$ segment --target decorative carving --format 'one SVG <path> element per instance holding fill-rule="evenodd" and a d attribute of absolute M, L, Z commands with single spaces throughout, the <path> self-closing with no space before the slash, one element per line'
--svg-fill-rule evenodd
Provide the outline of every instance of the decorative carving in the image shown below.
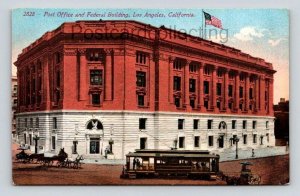
<path fill-rule="evenodd" d="M 77 49 L 75 48 L 65 48 L 63 52 L 63 55 L 68 56 L 76 56 L 77 54 Z"/>

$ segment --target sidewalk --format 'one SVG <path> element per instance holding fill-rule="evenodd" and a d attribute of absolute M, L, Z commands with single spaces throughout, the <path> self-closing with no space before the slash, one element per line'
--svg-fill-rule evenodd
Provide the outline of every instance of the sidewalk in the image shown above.
<path fill-rule="evenodd" d="M 238 160 L 247 159 L 253 159 L 257 158 L 275 156 L 289 154 L 289 151 L 286 151 L 286 147 L 284 146 L 278 146 L 274 147 L 260 148 L 254 150 L 255 157 L 252 157 L 252 148 L 244 149 L 238 149 Z M 99 158 L 97 159 L 87 158 L 82 162 L 87 163 L 95 164 L 112 165 L 125 165 L 126 161 L 125 160 L 115 159 L 111 159 Z M 211 153 L 215 153 L 220 155 L 220 162 L 235 160 L 236 151 L 232 149 L 227 149 L 222 152 L 212 151 L 211 152 Z"/>

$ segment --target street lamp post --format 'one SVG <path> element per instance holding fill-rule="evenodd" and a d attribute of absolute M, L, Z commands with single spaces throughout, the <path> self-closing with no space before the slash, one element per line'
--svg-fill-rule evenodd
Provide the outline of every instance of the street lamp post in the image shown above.
<path fill-rule="evenodd" d="M 235 159 L 238 159 L 238 146 L 239 138 L 237 136 L 233 136 L 235 137 L 230 138 L 236 145 L 236 154 Z"/>

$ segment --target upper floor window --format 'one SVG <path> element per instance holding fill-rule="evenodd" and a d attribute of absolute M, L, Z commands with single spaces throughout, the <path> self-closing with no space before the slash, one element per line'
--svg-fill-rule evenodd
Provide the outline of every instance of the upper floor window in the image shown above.
<path fill-rule="evenodd" d="M 177 76 L 174 76 L 174 85 L 173 89 L 176 91 L 180 91 L 181 89 L 181 77 Z"/>
<path fill-rule="evenodd" d="M 210 75 L 210 69 L 207 65 L 204 69 L 204 74 L 206 75 Z"/>
<path fill-rule="evenodd" d="M 184 128 L 184 119 L 178 119 L 178 129 L 180 130 Z"/>
<path fill-rule="evenodd" d="M 146 64 L 146 60 L 147 54 L 142 52 L 137 52 L 136 55 L 136 63 L 142 64 Z"/>
<path fill-rule="evenodd" d="M 224 76 L 223 75 L 223 74 L 222 70 L 218 70 L 217 72 L 217 76 L 220 77 Z"/>
<path fill-rule="evenodd" d="M 221 83 L 217 83 L 217 87 L 216 92 L 217 90 L 216 94 L 217 92 L 217 96 L 221 96 L 222 89 L 221 91 L 222 87 L 222 84 Z"/>
<path fill-rule="evenodd" d="M 53 129 L 57 129 L 57 117 L 53 117 Z"/>
<path fill-rule="evenodd" d="M 253 99 L 253 88 L 250 88 L 249 91 L 249 99 Z"/>
<path fill-rule="evenodd" d="M 245 120 L 243 120 L 243 129 L 246 129 L 247 127 L 247 121 Z"/>
<path fill-rule="evenodd" d="M 25 125 L 26 129 L 28 125 L 27 121 L 27 118 L 25 118 Z"/>
<path fill-rule="evenodd" d="M 266 121 L 266 129 L 269 129 L 269 121 Z"/>
<path fill-rule="evenodd" d="M 146 87 L 146 73 L 141 71 L 137 71 L 136 74 L 136 85 L 139 87 Z"/>
<path fill-rule="evenodd" d="M 203 91 L 204 89 L 204 94 L 209 94 L 209 82 L 208 81 L 204 81 L 204 87 Z"/>
<path fill-rule="evenodd" d="M 228 88 L 228 96 L 231 97 L 233 96 L 233 85 L 229 85 Z"/>
<path fill-rule="evenodd" d="M 90 84 L 93 85 L 102 85 L 103 77 L 103 75 L 102 70 L 90 70 Z"/>
<path fill-rule="evenodd" d="M 195 72 L 193 73 L 197 72 L 197 69 L 198 65 L 195 63 L 191 63 L 189 66 L 189 71 L 191 72 Z"/>
<path fill-rule="evenodd" d="M 90 61 L 97 61 L 104 62 L 105 57 L 105 53 L 100 49 L 88 49 L 86 55 L 87 53 L 87 60 Z"/>
<path fill-rule="evenodd" d="M 230 80 L 234 79 L 235 75 L 233 72 L 230 72 L 229 75 L 229 79 L 232 79 Z"/>
<path fill-rule="evenodd" d="M 193 122 L 193 129 L 195 129 L 195 130 L 199 128 L 199 119 L 194 119 Z"/>
<path fill-rule="evenodd" d="M 61 54 L 58 52 L 56 52 L 55 55 L 55 63 L 57 64 L 61 62 Z"/>
<path fill-rule="evenodd" d="M 93 93 L 92 96 L 92 104 L 95 105 L 100 105 L 100 94 L 98 93 Z"/>
<path fill-rule="evenodd" d="M 174 99 L 175 106 L 178 108 L 180 107 L 180 98 L 176 97 Z"/>
<path fill-rule="evenodd" d="M 240 76 L 240 81 L 244 81 L 244 75 L 242 73 Z"/>
<path fill-rule="evenodd" d="M 242 98 L 243 98 L 243 87 L 239 87 L 239 97 Z"/>
<path fill-rule="evenodd" d="M 212 129 L 212 124 L 213 120 L 209 119 L 208 122 L 207 127 L 208 129 Z"/>
<path fill-rule="evenodd" d="M 138 95 L 138 106 L 144 106 L 145 105 L 144 100 L 144 95 Z"/>
<path fill-rule="evenodd" d="M 176 59 L 173 63 L 173 69 L 180 70 L 181 70 L 184 65 L 184 61 L 180 59 Z"/>
<path fill-rule="evenodd" d="M 232 129 L 236 129 L 236 120 L 232 120 Z"/>
<path fill-rule="evenodd" d="M 253 121 L 252 124 L 252 129 L 256 129 L 257 123 L 257 121 Z"/>
<path fill-rule="evenodd" d="M 139 128 L 140 130 L 145 129 L 146 129 L 146 120 L 148 119 L 144 118 L 139 118 Z"/>
<path fill-rule="evenodd" d="M 195 92 L 196 90 L 196 79 L 189 79 L 189 92 Z"/>
<path fill-rule="evenodd" d="M 56 86 L 59 87 L 60 87 L 60 73 L 59 69 L 56 73 Z"/>

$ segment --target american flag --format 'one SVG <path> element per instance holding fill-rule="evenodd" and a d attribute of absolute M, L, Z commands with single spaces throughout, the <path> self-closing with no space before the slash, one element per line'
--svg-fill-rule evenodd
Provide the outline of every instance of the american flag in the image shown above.
<path fill-rule="evenodd" d="M 205 12 L 203 12 L 204 14 L 205 20 L 205 24 L 208 25 L 212 25 L 218 28 L 222 29 L 222 24 L 221 20 Z"/>

